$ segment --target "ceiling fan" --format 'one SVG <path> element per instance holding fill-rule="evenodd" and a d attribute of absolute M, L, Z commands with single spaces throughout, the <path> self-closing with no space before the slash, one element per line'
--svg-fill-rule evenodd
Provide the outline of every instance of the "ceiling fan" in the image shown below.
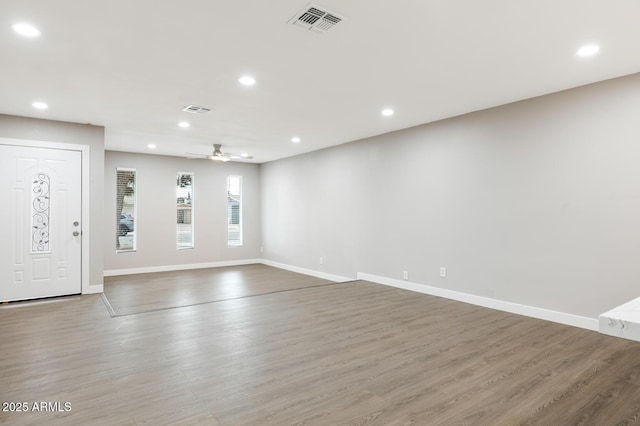
<path fill-rule="evenodd" d="M 245 154 L 241 155 L 232 154 L 227 152 L 221 152 L 221 144 L 213 144 L 214 149 L 213 153 L 209 155 L 205 155 L 193 153 L 185 153 L 191 157 L 188 158 L 204 158 L 224 162 L 232 160 L 241 160 L 252 159 L 253 157 Z"/>

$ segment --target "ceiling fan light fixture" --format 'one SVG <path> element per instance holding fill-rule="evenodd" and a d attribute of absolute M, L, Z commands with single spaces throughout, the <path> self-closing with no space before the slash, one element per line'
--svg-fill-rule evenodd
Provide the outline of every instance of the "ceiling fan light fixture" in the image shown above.
<path fill-rule="evenodd" d="M 203 155 L 195 153 L 191 153 L 187 152 L 186 154 L 190 156 L 186 158 L 203 158 L 215 161 L 225 162 L 233 160 L 252 159 L 253 157 L 245 153 L 240 155 L 227 152 L 222 152 L 221 147 L 223 146 L 220 144 L 213 144 L 214 149 L 211 155 Z"/>
<path fill-rule="evenodd" d="M 220 161 L 224 162 L 229 161 L 229 158 L 222 153 L 221 148 L 221 144 L 214 144 L 214 149 L 213 153 L 210 158 L 211 159 L 216 161 Z"/>

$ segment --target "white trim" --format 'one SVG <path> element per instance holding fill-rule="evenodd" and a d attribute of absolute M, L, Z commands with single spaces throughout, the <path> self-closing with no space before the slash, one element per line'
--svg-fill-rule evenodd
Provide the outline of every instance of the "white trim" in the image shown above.
<path fill-rule="evenodd" d="M 53 142 L 24 139 L 4 138 L 0 137 L 0 144 L 29 147 L 55 149 L 81 152 L 81 166 L 82 180 L 81 184 L 82 198 L 81 202 L 82 216 L 82 237 L 81 260 L 81 294 L 89 294 L 95 292 L 97 286 L 90 286 L 90 189 L 90 146 L 88 145 Z"/>
<path fill-rule="evenodd" d="M 104 270 L 104 277 L 158 272 L 163 272 L 198 269 L 255 264 L 262 264 L 311 276 L 337 282 L 344 282 L 353 281 L 354 279 L 299 267 L 263 259 L 243 259 L 245 260 L 224 261 L 203 263 L 171 265 L 148 267 L 126 269 L 110 270 Z"/>
<path fill-rule="evenodd" d="M 526 316 L 545 320 L 581 328 L 594 331 L 598 331 L 598 319 L 580 316 L 572 314 L 510 302 L 464 293 L 416 283 L 389 278 L 358 272 L 357 277 L 358 279 L 417 292 L 445 298 L 489 308 Z"/>
<path fill-rule="evenodd" d="M 231 266 L 245 265 L 262 263 L 260 259 L 247 259 L 243 260 L 225 261 L 203 263 L 171 265 L 147 267 L 112 270 L 104 270 L 104 277 L 136 274 L 158 272 L 163 272 L 198 269 Z"/>
<path fill-rule="evenodd" d="M 103 286 L 100 284 L 98 292 L 98 286 L 90 286 L 90 259 L 91 255 L 90 244 L 90 184 L 91 180 L 90 175 L 90 145 L 82 145 L 82 205 L 82 240 L 83 242 L 81 250 L 82 262 L 82 283 L 81 290 L 82 294 L 90 294 L 103 291 Z"/>
<path fill-rule="evenodd" d="M 336 282 L 345 282 L 352 281 L 355 279 L 346 277 L 335 275 L 313 270 L 290 265 L 272 261 L 264 259 L 261 259 L 261 263 L 265 265 L 287 270 L 294 272 L 316 277 Z"/>
<path fill-rule="evenodd" d="M 82 294 L 96 294 L 103 293 L 104 286 L 102 285 L 104 284 L 101 284 L 97 285 L 90 285 L 86 291 L 83 290 Z"/>
<path fill-rule="evenodd" d="M 624 338 L 637 341 L 640 341 L 640 298 L 636 298 L 604 313 L 599 315 L 599 332 L 612 336 Z"/>

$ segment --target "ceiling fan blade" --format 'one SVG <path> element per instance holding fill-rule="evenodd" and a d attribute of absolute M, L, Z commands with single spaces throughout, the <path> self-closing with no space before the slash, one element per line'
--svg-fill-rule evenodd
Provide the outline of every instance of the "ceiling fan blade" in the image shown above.
<path fill-rule="evenodd" d="M 210 156 L 196 153 L 192 153 L 186 152 L 188 153 L 185 153 L 187 159 L 191 160 L 196 159 L 206 159 L 210 158 Z"/>
<path fill-rule="evenodd" d="M 197 153 L 186 152 L 187 159 L 208 159 L 226 162 L 232 160 L 236 161 L 239 160 L 245 160 L 252 159 L 254 156 L 244 156 L 240 155 L 232 154 L 228 152 L 221 152 L 221 144 L 214 144 L 214 149 L 213 154 L 205 155 Z"/>
<path fill-rule="evenodd" d="M 235 160 L 244 160 L 251 159 L 254 157 L 250 156 L 244 156 L 236 154 L 233 154 L 226 152 L 223 154 L 228 158 Z"/>

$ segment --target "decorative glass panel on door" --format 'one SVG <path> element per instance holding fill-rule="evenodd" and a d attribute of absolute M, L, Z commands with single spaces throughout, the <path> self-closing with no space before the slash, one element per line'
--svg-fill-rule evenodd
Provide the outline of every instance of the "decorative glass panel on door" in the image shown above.
<path fill-rule="evenodd" d="M 50 177 L 45 173 L 37 173 L 32 180 L 32 188 L 31 195 L 32 199 L 31 206 L 31 230 L 32 234 L 31 243 L 31 253 L 46 253 L 50 252 L 50 186 Z"/>

